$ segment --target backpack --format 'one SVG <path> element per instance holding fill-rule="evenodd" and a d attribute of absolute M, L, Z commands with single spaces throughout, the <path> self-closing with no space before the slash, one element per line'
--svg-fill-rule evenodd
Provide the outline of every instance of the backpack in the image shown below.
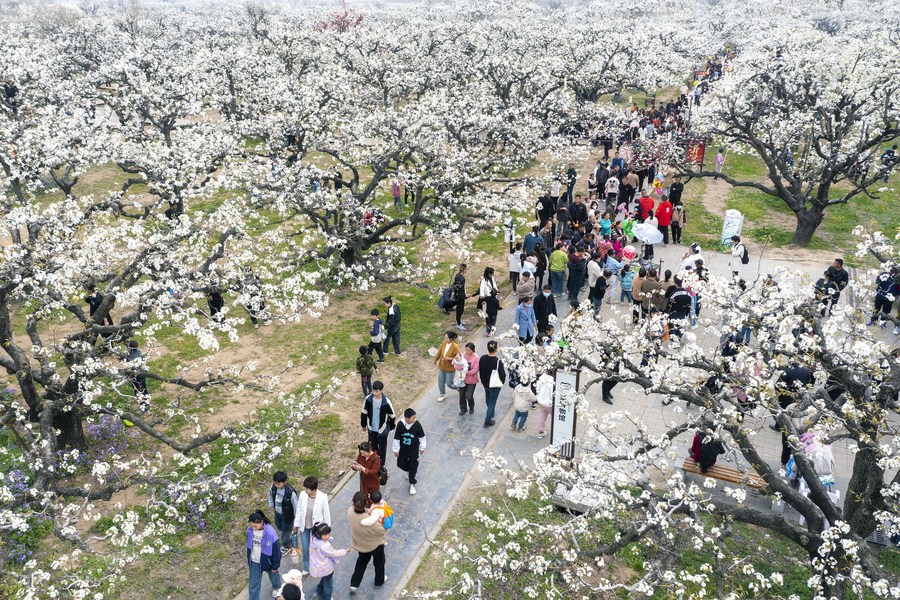
<path fill-rule="evenodd" d="M 388 474 L 387 469 L 383 466 L 381 466 L 378 471 L 378 474 L 381 487 L 382 486 L 386 485 L 388 480 Z"/>
<path fill-rule="evenodd" d="M 384 514 L 383 520 L 382 524 L 384 529 L 387 530 L 393 527 L 395 519 L 393 510 L 385 502 L 383 506 Z"/>
<path fill-rule="evenodd" d="M 743 248 L 743 252 L 741 258 L 741 263 L 744 264 L 748 264 L 749 262 L 749 254 L 745 246 Z"/>

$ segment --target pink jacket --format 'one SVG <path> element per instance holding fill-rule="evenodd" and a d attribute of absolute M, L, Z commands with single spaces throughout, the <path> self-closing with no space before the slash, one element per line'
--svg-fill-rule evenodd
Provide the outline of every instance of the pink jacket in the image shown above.
<path fill-rule="evenodd" d="M 472 358 L 463 356 L 469 364 L 469 369 L 466 374 L 465 379 L 465 384 L 476 384 L 479 380 L 479 359 L 478 355 L 473 353 Z"/>

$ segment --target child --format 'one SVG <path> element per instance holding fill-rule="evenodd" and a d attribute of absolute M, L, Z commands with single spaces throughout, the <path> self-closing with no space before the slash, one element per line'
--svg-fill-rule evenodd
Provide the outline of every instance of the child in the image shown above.
<path fill-rule="evenodd" d="M 498 299 L 496 290 L 492 290 L 491 295 L 484 299 L 484 309 L 486 316 L 486 334 L 489 336 L 493 336 L 496 330 L 496 325 L 498 313 L 502 308 Z"/>
<path fill-rule="evenodd" d="M 380 318 L 378 309 L 373 309 L 370 314 L 372 326 L 369 332 L 370 338 L 370 342 L 367 347 L 367 352 L 371 354 L 375 350 L 379 356 L 378 363 L 385 363 L 382 345 L 385 337 L 383 329 L 383 323 Z"/>
<path fill-rule="evenodd" d="M 383 526 L 385 514 L 385 508 L 387 505 L 379 491 L 374 491 L 370 493 L 370 497 L 372 504 L 368 510 L 369 516 L 361 520 L 361 524 L 364 526 L 371 526 L 377 523 Z"/>
<path fill-rule="evenodd" d="M 363 345 L 359 346 L 359 356 L 356 361 L 356 368 L 360 375 L 361 379 L 361 384 L 364 398 L 372 393 L 371 378 L 377 367 L 373 356 L 369 354 L 367 346 Z"/>
<path fill-rule="evenodd" d="M 512 423 L 511 428 L 520 432 L 524 431 L 524 427 L 528 416 L 528 412 L 535 398 L 535 394 L 532 390 L 530 384 L 525 383 L 521 383 L 514 389 L 514 405 L 515 411 Z"/>
<path fill-rule="evenodd" d="M 458 353 L 453 359 L 451 363 L 455 371 L 452 388 L 454 389 L 458 389 L 465 386 L 465 377 L 468 370 L 469 366 L 462 353 Z"/>
<path fill-rule="evenodd" d="M 310 545 L 310 576 L 321 578 L 316 588 L 316 592 L 321 600 L 332 600 L 333 574 L 336 565 L 340 559 L 352 551 L 352 547 L 339 550 L 335 550 L 330 542 L 331 530 L 330 526 L 321 522 L 313 527 Z"/>
<path fill-rule="evenodd" d="M 248 520 L 249 524 L 246 533 L 247 560 L 249 568 L 249 587 L 248 600 L 259 600 L 262 575 L 267 574 L 273 589 L 279 589 L 283 586 L 279 571 L 281 560 L 281 553 L 279 549 L 279 534 L 260 510 L 251 514 Z"/>

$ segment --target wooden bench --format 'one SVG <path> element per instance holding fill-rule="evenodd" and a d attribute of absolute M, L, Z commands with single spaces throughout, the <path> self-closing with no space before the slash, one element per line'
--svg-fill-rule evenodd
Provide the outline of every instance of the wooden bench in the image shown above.
<path fill-rule="evenodd" d="M 645 107 L 651 107 L 655 108 L 655 104 L 657 98 L 655 94 L 651 95 L 647 95 L 645 98 L 644 103 Z"/>
<path fill-rule="evenodd" d="M 726 466 L 714 465 L 707 470 L 705 474 L 701 472 L 699 466 L 692 458 L 687 457 L 682 466 L 683 471 L 720 480 L 739 485 L 745 485 L 752 488 L 761 489 L 766 486 L 765 481 L 758 475 L 754 473 L 743 473 L 736 469 Z"/>

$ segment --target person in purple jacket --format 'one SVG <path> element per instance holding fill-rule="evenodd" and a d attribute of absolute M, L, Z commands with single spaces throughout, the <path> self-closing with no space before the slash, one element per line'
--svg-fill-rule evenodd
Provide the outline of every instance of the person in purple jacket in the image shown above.
<path fill-rule="evenodd" d="M 262 577 L 262 573 L 267 573 L 274 590 L 282 588 L 282 579 L 279 572 L 281 557 L 279 535 L 261 510 L 250 514 L 247 532 L 247 555 L 249 570 L 249 589 L 248 600 L 259 600 Z"/>

